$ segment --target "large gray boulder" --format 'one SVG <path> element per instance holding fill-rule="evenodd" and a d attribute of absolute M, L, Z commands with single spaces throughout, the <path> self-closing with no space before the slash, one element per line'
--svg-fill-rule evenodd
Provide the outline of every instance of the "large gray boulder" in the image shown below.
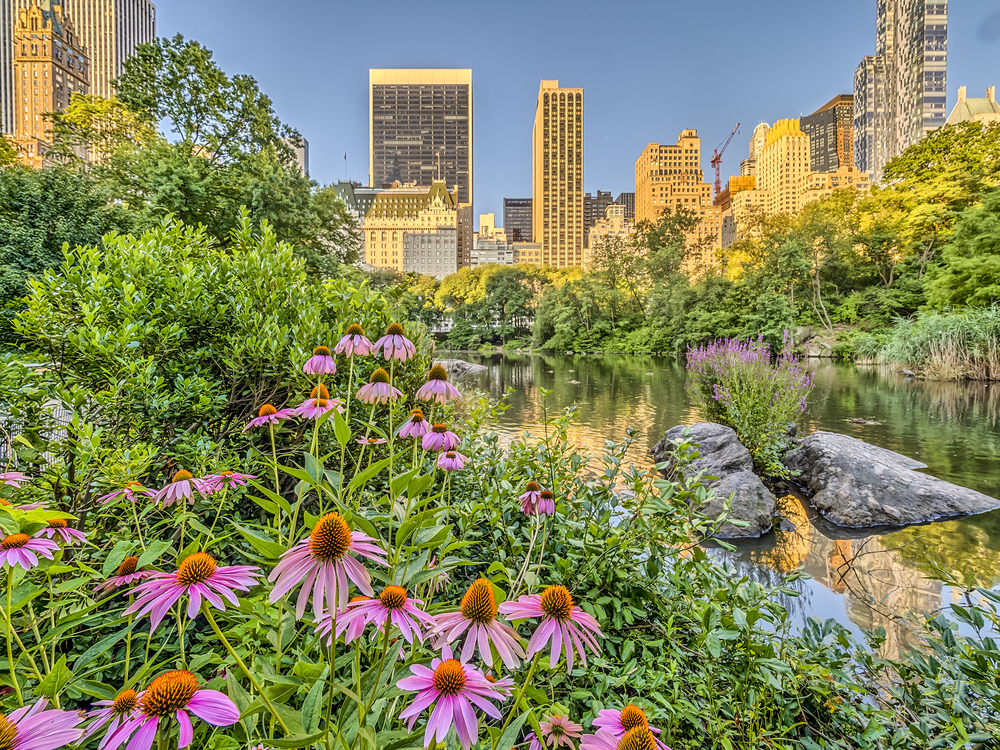
<path fill-rule="evenodd" d="M 705 484 L 714 491 L 714 498 L 699 510 L 712 518 L 722 513 L 724 501 L 732 495 L 730 518 L 748 522 L 750 526 L 741 528 L 725 523 L 716 535 L 722 538 L 756 538 L 768 532 L 773 526 L 775 507 L 775 497 L 753 471 L 753 462 L 749 450 L 740 443 L 734 430 L 716 423 L 702 422 L 691 426 L 691 442 L 698 446 L 699 457 L 688 466 L 686 472 L 692 475 L 701 471 L 718 478 Z M 677 426 L 667 431 L 661 441 L 654 446 L 652 453 L 657 463 L 670 462 L 669 452 L 674 448 L 673 441 L 682 438 L 684 426 Z M 672 471 L 674 467 L 668 464 L 667 471 Z"/>
<path fill-rule="evenodd" d="M 435 361 L 435 363 L 444 367 L 448 372 L 451 379 L 458 380 L 470 374 L 475 374 L 487 370 L 487 367 L 479 364 L 470 363 L 466 361 L 457 359 L 446 359 Z"/>
<path fill-rule="evenodd" d="M 796 480 L 807 486 L 812 493 L 811 502 L 824 517 L 836 524 L 847 527 L 864 527 L 921 523 L 941 518 L 975 514 L 1000 507 L 998 499 L 913 470 L 926 465 L 900 454 L 873 446 L 849 436 L 820 431 L 805 437 L 798 449 L 787 454 L 783 463 L 790 469 L 799 473 Z"/>

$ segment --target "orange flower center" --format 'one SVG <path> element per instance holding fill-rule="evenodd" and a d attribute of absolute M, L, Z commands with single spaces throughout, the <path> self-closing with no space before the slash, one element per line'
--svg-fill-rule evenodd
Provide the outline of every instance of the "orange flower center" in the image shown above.
<path fill-rule="evenodd" d="M 431 380 L 448 381 L 448 374 L 446 369 L 440 365 L 434 365 L 429 372 L 428 379 Z"/>
<path fill-rule="evenodd" d="M 330 349 L 325 346 L 318 346 L 314 348 L 313 353 L 314 355 L 325 356 L 330 356 L 331 354 Z"/>
<path fill-rule="evenodd" d="M 652 732 L 647 728 L 641 727 L 637 727 L 627 731 L 618 742 L 616 750 L 656 750 L 656 744 Z"/>
<path fill-rule="evenodd" d="M 402 326 L 396 323 L 393 323 L 388 326 L 386 330 L 386 335 L 395 335 L 404 336 L 405 332 Z"/>
<path fill-rule="evenodd" d="M 434 424 L 431 429 L 433 433 L 442 434 L 448 432 L 448 425 L 444 424 Z"/>
<path fill-rule="evenodd" d="M 446 458 L 451 459 L 453 459 L 452 460 L 456 458 L 456 454 L 453 452 L 451 452 L 450 451 L 445 453 Z"/>
<path fill-rule="evenodd" d="M 526 491 L 531 492 L 540 492 L 540 487 L 537 483 L 533 482 L 529 482 L 526 486 Z"/>
<path fill-rule="evenodd" d="M 329 562 L 339 560 L 348 552 L 352 540 L 350 527 L 340 514 L 331 512 L 326 514 L 318 521 L 310 534 L 309 549 L 313 556 L 323 561 Z"/>
<path fill-rule="evenodd" d="M 328 399 L 330 396 L 329 392 L 325 385 L 319 384 L 318 386 L 313 388 L 311 392 L 311 398 L 317 398 Z"/>
<path fill-rule="evenodd" d="M 125 484 L 125 488 L 140 487 L 142 487 L 141 483 L 137 481 L 130 481 Z"/>
<path fill-rule="evenodd" d="M 540 600 L 541 608 L 546 615 L 558 620 L 564 620 L 570 618 L 574 604 L 572 596 L 564 586 L 554 585 L 547 588 L 541 595 Z"/>
<path fill-rule="evenodd" d="M 465 686 L 466 676 L 462 665 L 457 659 L 446 659 L 434 671 L 433 680 L 435 688 L 444 695 L 451 696 L 459 694 Z"/>
<path fill-rule="evenodd" d="M 370 601 L 370 597 L 358 595 L 351 598 L 350 601 L 351 603 L 363 601 Z"/>
<path fill-rule="evenodd" d="M 0 713 L 0 750 L 11 750 L 14 746 L 14 744 L 17 739 L 17 728 L 13 721 L 9 719 L 4 715 Z"/>
<path fill-rule="evenodd" d="M 53 519 L 48 522 L 49 527 L 57 529 L 62 528 L 67 528 L 67 524 L 66 520 L 62 519 Z"/>
<path fill-rule="evenodd" d="M 0 506 L 11 506 L 11 504 L 8 500 L 1 498 L 0 499 Z"/>
<path fill-rule="evenodd" d="M 470 585 L 462 599 L 460 608 L 462 615 L 477 624 L 488 624 L 496 619 L 498 609 L 491 583 L 485 578 L 479 578 Z"/>
<path fill-rule="evenodd" d="M 193 475 L 189 472 L 185 470 L 178 470 L 173 476 L 171 481 L 175 483 L 180 481 L 193 479 Z"/>
<path fill-rule="evenodd" d="M 620 720 L 622 725 L 626 731 L 635 728 L 648 728 L 648 721 L 643 711 L 635 705 L 630 704 L 624 707 L 621 712 Z"/>
<path fill-rule="evenodd" d="M 260 407 L 258 414 L 259 417 L 269 416 L 277 413 L 277 409 L 273 405 L 269 404 L 265 404 Z"/>
<path fill-rule="evenodd" d="M 137 694 L 135 690 L 127 689 L 118 695 L 111 706 L 111 710 L 115 715 L 122 716 L 130 713 L 136 709 L 138 705 Z"/>
<path fill-rule="evenodd" d="M 0 549 L 8 550 L 9 549 L 21 548 L 27 545 L 30 539 L 27 534 L 19 533 L 7 536 L 0 543 Z"/>
<path fill-rule="evenodd" d="M 547 491 L 541 491 L 539 496 L 543 499 L 554 499 L 554 494 L 550 491 L 545 490 Z"/>
<path fill-rule="evenodd" d="M 143 697 L 142 706 L 144 713 L 151 716 L 173 716 L 177 711 L 186 707 L 199 688 L 196 676 L 190 672 L 183 670 L 176 670 L 160 675 L 151 682 Z"/>
<path fill-rule="evenodd" d="M 198 552 L 190 555 L 183 560 L 176 574 L 177 583 L 187 586 L 203 583 L 216 571 L 217 563 L 213 557 L 203 552 Z"/>
<path fill-rule="evenodd" d="M 363 336 L 364 332 L 363 328 L 357 324 L 351 324 L 346 331 L 346 335 L 353 336 Z"/>
<path fill-rule="evenodd" d="M 389 374 L 383 368 L 378 368 L 371 374 L 369 381 L 371 383 L 379 383 L 390 384 L 390 379 Z"/>
<path fill-rule="evenodd" d="M 407 592 L 405 588 L 397 585 L 389 585 L 384 588 L 379 597 L 379 599 L 383 606 L 391 610 L 400 609 L 407 603 Z"/>
<path fill-rule="evenodd" d="M 419 423 L 424 421 L 424 415 L 421 409 L 413 409 L 411 412 L 411 418 L 414 423 Z"/>
<path fill-rule="evenodd" d="M 136 572 L 139 558 L 136 556 L 129 556 L 121 563 L 117 570 L 117 576 L 123 576 L 132 574 Z"/>

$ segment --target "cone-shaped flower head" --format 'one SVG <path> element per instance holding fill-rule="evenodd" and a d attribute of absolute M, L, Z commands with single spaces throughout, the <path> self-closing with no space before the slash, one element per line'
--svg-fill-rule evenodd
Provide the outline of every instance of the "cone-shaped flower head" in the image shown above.
<path fill-rule="evenodd" d="M 86 543 L 86 534 L 76 529 L 69 527 L 67 521 L 63 519 L 52 519 L 48 521 L 48 526 L 43 528 L 34 534 L 35 537 L 42 537 L 50 539 L 57 537 L 64 543 L 69 544 Z"/>
<path fill-rule="evenodd" d="M 464 468 L 467 459 L 463 454 L 452 451 L 448 452 L 439 454 L 436 464 L 438 468 L 448 471 L 460 470 Z"/>
<path fill-rule="evenodd" d="M 144 488 L 139 481 L 131 481 L 126 483 L 122 489 L 107 494 L 97 499 L 99 504 L 106 504 L 120 498 L 135 502 L 138 496 L 152 497 L 156 495 L 155 491 Z"/>
<path fill-rule="evenodd" d="M 539 499 L 536 507 L 538 514 L 549 515 L 553 515 L 555 512 L 555 506 L 554 495 L 551 491 L 543 490 L 539 494 Z"/>
<path fill-rule="evenodd" d="M 258 413 L 258 416 L 250 421 L 243 430 L 244 432 L 254 428 L 262 427 L 271 424 L 277 424 L 284 420 L 294 416 L 294 409 L 288 408 L 279 410 L 269 403 L 261 406 Z"/>
<path fill-rule="evenodd" d="M 521 504 L 522 512 L 528 515 L 538 515 L 538 505 L 541 495 L 541 487 L 536 483 L 532 481 L 527 483 L 525 487 L 525 492 L 518 498 Z"/>
<path fill-rule="evenodd" d="M 461 661 L 466 662 L 470 660 L 478 644 L 480 658 L 488 665 L 492 660 L 490 644 L 494 646 L 508 669 L 515 670 L 525 655 L 515 631 L 497 618 L 498 608 L 492 585 L 487 578 L 479 578 L 470 585 L 462 599 L 459 611 L 437 615 L 433 634 L 440 637 L 435 643 L 436 649 L 449 644 L 465 634 L 465 642 L 461 654 Z"/>
<path fill-rule="evenodd" d="M 602 727 L 595 734 L 582 736 L 580 747 L 584 750 L 658 750 L 670 750 L 667 746 L 658 740 L 648 726 L 637 726 L 617 736 Z"/>
<path fill-rule="evenodd" d="M 353 531 L 341 515 L 332 512 L 326 514 L 317 522 L 310 535 L 285 552 L 267 579 L 276 584 L 270 595 L 270 601 L 275 602 L 302 584 L 296 606 L 296 616 L 301 619 L 307 606 L 310 592 L 313 596 L 313 610 L 318 619 L 328 610 L 345 608 L 348 600 L 348 580 L 353 581 L 365 594 L 374 595 L 368 571 L 355 559 L 354 554 L 386 566 L 385 552 L 374 539 L 359 531 Z"/>
<path fill-rule="evenodd" d="M 442 365 L 435 365 L 430 370 L 427 382 L 419 388 L 416 394 L 416 399 L 444 404 L 449 400 L 456 400 L 461 398 L 461 393 L 449 383 L 447 370 Z"/>
<path fill-rule="evenodd" d="M 389 373 L 382 368 L 378 368 L 372 374 L 368 383 L 360 388 L 355 397 L 362 402 L 368 404 L 385 403 L 390 400 L 395 401 L 404 394 L 391 385 Z"/>
<path fill-rule="evenodd" d="M 420 665 L 411 666 L 412 676 L 399 680 L 396 687 L 417 693 L 410 705 L 400 713 L 399 718 L 408 721 L 408 726 L 411 730 L 417 718 L 425 709 L 434 704 L 424 733 L 424 748 L 429 747 L 435 740 L 442 744 L 453 726 L 462 745 L 467 750 L 479 738 L 479 729 L 475 706 L 491 717 L 497 719 L 501 718 L 500 711 L 490 702 L 503 699 L 480 671 L 453 658 L 450 649 L 446 646 L 441 658 L 432 660 L 430 668 Z"/>
<path fill-rule="evenodd" d="M 106 592 L 137 581 L 141 581 L 148 578 L 152 575 L 152 571 L 144 571 L 138 570 L 138 564 L 139 558 L 136 556 L 128 556 L 122 562 L 117 569 L 114 575 L 110 577 L 96 588 L 96 591 L 102 592 Z"/>
<path fill-rule="evenodd" d="M 160 723 L 175 719 L 179 727 L 178 748 L 187 748 L 193 740 L 193 728 L 190 713 L 214 726 L 229 726 L 238 722 L 240 713 L 233 701 L 221 692 L 200 688 L 196 675 L 184 670 L 177 670 L 162 674 L 154 679 L 145 691 L 138 695 L 138 711 L 118 726 L 113 732 L 109 729 L 100 747 L 115 750 L 127 742 L 124 750 L 149 750 L 154 742 Z"/>
<path fill-rule="evenodd" d="M 555 714 L 546 717 L 539 724 L 541 731 L 541 742 L 533 737 L 533 744 L 538 744 L 539 747 L 556 748 L 565 747 L 574 748 L 573 740 L 581 737 L 583 726 L 571 721 L 567 715 Z"/>
<path fill-rule="evenodd" d="M 206 495 L 218 492 L 225 488 L 230 488 L 245 487 L 248 480 L 256 478 L 256 475 L 248 475 L 228 470 L 224 470 L 216 474 L 209 475 L 202 478 L 202 490 Z"/>
<path fill-rule="evenodd" d="M 567 672 L 572 672 L 575 653 L 586 667 L 585 645 L 595 653 L 600 653 L 600 647 L 595 637 L 603 637 L 597 621 L 574 604 L 571 594 L 565 587 L 556 585 L 547 588 L 540 594 L 522 596 L 515 602 L 505 602 L 499 606 L 499 611 L 513 620 L 542 618 L 530 640 L 526 652 L 526 658 L 530 658 L 551 643 L 550 667 L 554 668 L 559 661 L 561 648 L 565 653 L 567 664 Z"/>
<path fill-rule="evenodd" d="M 0 750 L 56 750 L 77 742 L 83 735 L 83 730 L 75 728 L 84 720 L 81 713 L 47 708 L 47 699 L 43 698 L 32 705 L 20 708 L 7 715 L 0 714 Z"/>
<path fill-rule="evenodd" d="M 422 450 L 449 451 L 455 450 L 458 446 L 459 442 L 458 436 L 449 430 L 447 424 L 434 424 L 430 431 L 426 433 L 422 438 Z"/>
<path fill-rule="evenodd" d="M 83 739 L 90 737 L 107 725 L 106 735 L 112 735 L 123 722 L 131 720 L 137 716 L 139 707 L 138 693 L 131 689 L 126 689 L 117 695 L 114 700 L 105 700 L 97 701 L 94 705 L 99 707 L 88 712 L 87 717 L 94 720 L 86 728 Z"/>
<path fill-rule="evenodd" d="M 375 352 L 375 345 L 366 337 L 363 329 L 360 325 L 352 324 L 347 329 L 345 334 L 335 347 L 334 353 L 344 355 L 351 357 L 355 355 L 360 356 L 368 356 Z"/>
<path fill-rule="evenodd" d="M 429 425 L 425 418 L 422 409 L 416 408 L 411 411 L 410 419 L 403 423 L 399 431 L 400 438 L 421 438 L 427 434 L 429 430 Z"/>
<path fill-rule="evenodd" d="M 598 711 L 598 716 L 593 722 L 593 726 L 608 732 L 616 738 L 622 738 L 628 731 L 636 729 L 647 729 L 655 735 L 660 735 L 661 729 L 649 725 L 647 718 L 643 710 L 637 706 L 630 704 L 620 710 L 606 709 Z M 654 737 L 657 746 L 662 750 L 669 750 L 666 745 Z"/>
<path fill-rule="evenodd" d="M 333 409 L 337 409 L 342 415 L 345 411 L 343 401 L 339 399 L 331 399 L 314 396 L 295 407 L 292 411 L 294 416 L 303 417 L 309 419 L 317 419 Z M 314 394 L 317 389 L 313 388 Z"/>
<path fill-rule="evenodd" d="M 48 539 L 40 538 L 32 538 L 21 532 L 4 537 L 0 542 L 0 568 L 7 566 L 13 568 L 16 564 L 28 571 L 38 565 L 38 555 L 53 560 L 53 552 L 58 551 L 58 544 Z"/>
<path fill-rule="evenodd" d="M 390 585 L 385 587 L 377 599 L 350 603 L 346 613 L 339 615 L 336 625 L 336 637 L 348 629 L 356 620 L 361 619 L 367 624 L 374 624 L 381 633 L 388 624 L 398 627 L 403 637 L 408 643 L 412 643 L 414 637 L 422 643 L 424 629 L 433 627 L 435 623 L 434 618 L 416 607 L 423 604 L 423 600 L 409 599 L 406 588 L 396 585 Z M 322 635 L 329 635 L 332 626 L 331 619 L 328 614 L 316 631 Z M 345 643 L 349 643 L 351 639 L 345 639 Z"/>
<path fill-rule="evenodd" d="M 139 598 L 124 612 L 128 614 L 149 615 L 151 619 L 150 632 L 154 631 L 172 606 L 186 593 L 189 598 L 187 613 L 189 620 L 197 617 L 203 598 L 216 609 L 225 610 L 225 598 L 235 607 L 239 604 L 236 592 L 248 592 L 256 582 L 258 568 L 250 566 L 237 566 L 219 567 L 212 556 L 202 552 L 197 552 L 185 557 L 175 573 L 154 572 L 134 589 Z"/>
<path fill-rule="evenodd" d="M 385 360 L 395 359 L 403 363 L 417 354 L 414 344 L 406 338 L 404 328 L 395 322 L 387 327 L 386 334 L 375 342 L 373 351 L 376 355 L 381 351 Z"/>
<path fill-rule="evenodd" d="M 193 503 L 195 491 L 201 493 L 201 480 L 194 478 L 190 472 L 182 469 L 176 472 L 171 479 L 171 482 L 154 494 L 153 499 L 162 503 L 164 507 L 168 507 L 178 502 L 186 500 Z"/>
<path fill-rule="evenodd" d="M 303 370 L 306 374 L 313 375 L 319 375 L 332 374 L 336 373 L 336 365 L 334 360 L 328 347 L 324 346 L 316 346 L 313 351 L 313 356 L 308 359 L 303 366 Z"/>

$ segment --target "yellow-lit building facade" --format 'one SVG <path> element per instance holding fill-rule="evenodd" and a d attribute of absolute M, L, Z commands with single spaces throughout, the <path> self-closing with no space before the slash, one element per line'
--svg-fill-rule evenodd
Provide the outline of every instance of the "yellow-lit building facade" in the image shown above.
<path fill-rule="evenodd" d="M 443 182 L 434 182 L 430 188 L 408 187 L 393 187 L 382 190 L 374 198 L 360 226 L 364 239 L 364 261 L 371 266 L 403 272 L 412 271 L 442 277 L 457 270 L 457 191 L 449 192 Z"/>
<path fill-rule="evenodd" d="M 46 113 L 64 111 L 73 93 L 89 93 L 89 59 L 76 34 L 72 21 L 65 15 L 61 4 L 49 3 L 44 10 L 36 1 L 30 7 L 18 9 L 14 30 L 14 132 L 11 140 L 25 164 L 37 168 L 43 167 L 45 153 L 51 144 L 51 124 L 45 117 Z"/>
<path fill-rule="evenodd" d="M 591 227 L 588 237 L 588 243 L 584 253 L 584 267 L 589 268 L 591 264 L 592 253 L 595 248 L 599 248 L 609 238 L 617 238 L 626 239 L 634 233 L 634 222 L 626 217 L 627 211 L 625 205 L 612 204 L 606 207 L 604 218 L 600 219 Z"/>
<path fill-rule="evenodd" d="M 767 216 L 796 213 L 799 209 L 799 194 L 802 181 L 811 171 L 810 138 L 801 130 L 797 118 L 777 121 L 767 134 L 766 144 L 758 156 L 756 174 L 757 189 L 764 191 L 763 203 Z"/>
<path fill-rule="evenodd" d="M 701 163 L 700 139 L 696 130 L 689 129 L 681 132 L 675 145 L 650 143 L 635 163 L 635 222 L 648 221 L 655 224 L 664 211 L 676 212 L 681 209 L 691 210 L 701 222 L 688 234 L 689 253 L 685 263 L 685 272 L 692 274 L 718 263 L 718 251 L 721 247 L 721 211 L 713 202 L 713 185 L 705 181 Z"/>
<path fill-rule="evenodd" d="M 532 134 L 532 228 L 534 243 L 541 246 L 541 265 L 561 267 L 582 266 L 584 249 L 584 190 L 583 117 L 584 105 L 583 88 L 560 88 L 558 80 L 542 80 L 539 88 Z"/>
<path fill-rule="evenodd" d="M 829 195 L 837 190 L 852 188 L 863 191 L 869 190 L 871 186 L 870 177 L 866 172 L 862 172 L 855 167 L 841 167 L 837 171 L 828 173 L 811 173 L 801 182 L 799 197 L 799 205 L 800 209 L 811 203 Z"/>

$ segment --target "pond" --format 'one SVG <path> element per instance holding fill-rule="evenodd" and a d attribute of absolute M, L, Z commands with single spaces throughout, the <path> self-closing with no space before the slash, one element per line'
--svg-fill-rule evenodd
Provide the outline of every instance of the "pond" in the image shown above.
<path fill-rule="evenodd" d="M 775 531 L 758 540 L 740 542 L 734 554 L 720 549 L 714 553 L 763 583 L 777 583 L 782 575 L 800 568 L 813 577 L 793 584 L 803 595 L 784 601 L 797 620 L 834 617 L 859 635 L 862 629 L 887 628 L 886 656 L 914 643 L 911 618 L 922 618 L 957 600 L 950 588 L 927 578 L 927 566 L 937 565 L 962 581 L 968 577 L 988 589 L 1000 583 L 1000 510 L 972 517 L 874 533 L 840 528 L 819 518 L 807 503 L 791 495 L 780 499 L 781 512 L 796 526 L 794 531 Z M 916 381 L 895 373 L 820 360 L 806 361 L 817 382 L 809 401 L 809 413 L 798 424 L 804 434 L 817 430 L 841 432 L 926 462 L 929 474 L 1000 498 L 1000 386 Z M 507 439 L 527 431 L 540 435 L 540 388 L 553 391 L 548 402 L 552 409 L 579 406 L 569 437 L 587 455 L 603 452 L 606 440 L 621 440 L 630 426 L 638 431 L 629 459 L 638 466 L 653 466 L 648 451 L 673 425 L 701 420 L 684 391 L 685 373 L 681 359 L 635 355 L 565 355 L 462 352 L 449 355 L 487 366 L 487 371 L 463 379 L 463 389 L 479 389 L 497 398 L 512 388 L 509 408 L 496 428 Z M 877 424 L 857 425 L 848 420 L 860 418 Z"/>

